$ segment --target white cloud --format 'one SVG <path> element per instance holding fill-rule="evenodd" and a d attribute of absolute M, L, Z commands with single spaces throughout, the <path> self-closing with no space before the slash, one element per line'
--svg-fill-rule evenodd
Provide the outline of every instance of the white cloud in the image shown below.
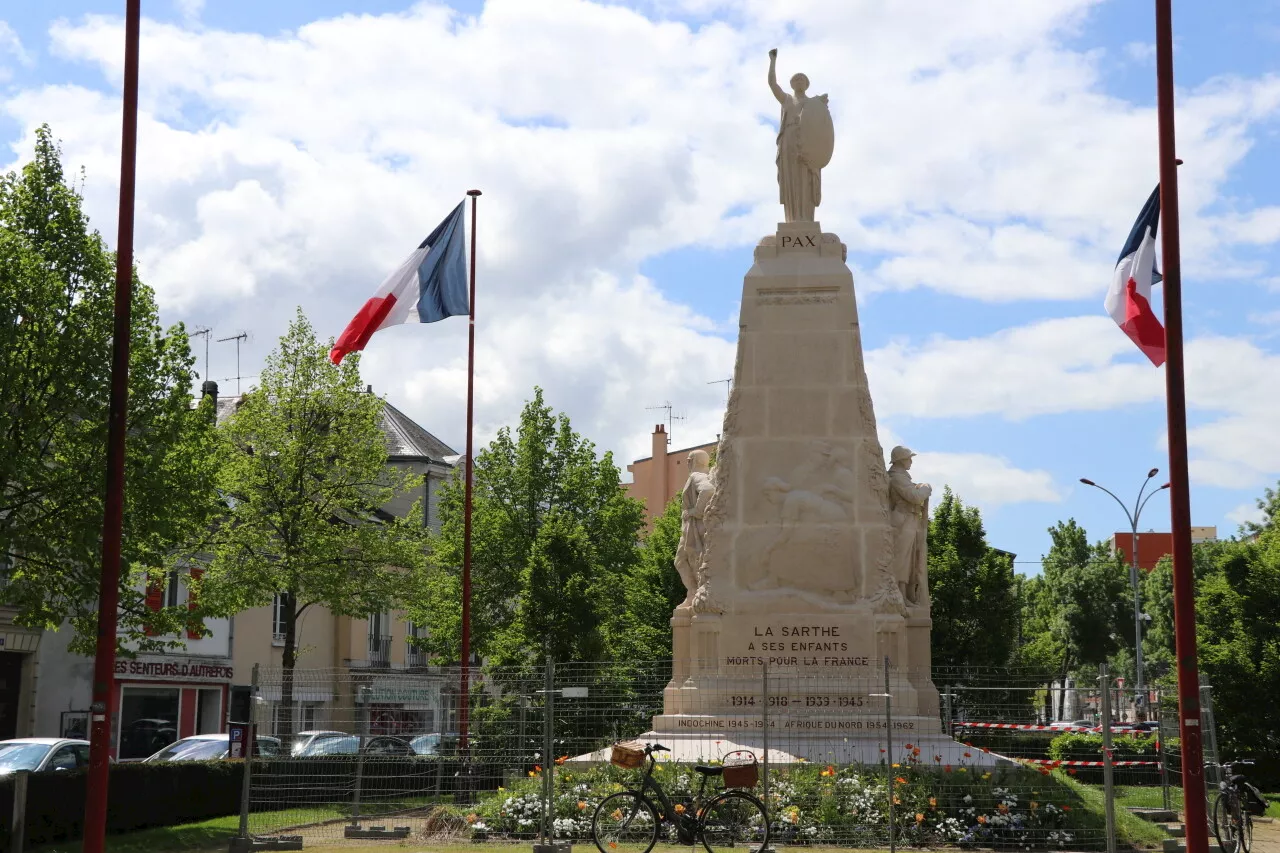
<path fill-rule="evenodd" d="M 5 20 L 0 20 L 0 81 L 9 80 L 13 74 L 8 65 L 8 59 L 25 66 L 29 66 L 33 63 L 33 59 L 24 46 L 17 32 Z"/>
<path fill-rule="evenodd" d="M 1239 505 L 1226 514 L 1226 518 L 1238 526 L 1242 526 L 1248 522 L 1259 523 L 1263 520 L 1263 514 L 1262 510 L 1258 508 L 1255 501 L 1250 501 Z"/>
<path fill-rule="evenodd" d="M 1063 496 L 1056 486 L 1050 473 L 1043 470 L 1024 470 L 1013 465 L 1009 460 L 991 454 L 931 452 L 920 456 L 913 468 L 917 481 L 948 485 L 967 502 L 989 509 L 1000 505 L 1028 502 L 1060 502 Z"/>
<path fill-rule="evenodd" d="M 176 9 L 185 21 L 193 23 L 198 20 L 205 6 L 205 0 L 173 0 Z"/>
<path fill-rule="evenodd" d="M 737 246 L 753 242 L 777 221 L 772 100 L 765 86 L 766 49 L 779 44 L 782 76 L 801 69 L 832 99 L 839 147 L 827 172 L 821 219 L 848 242 L 854 261 L 867 270 L 862 292 L 923 287 L 985 300 L 1066 299 L 1097 293 L 1155 173 L 1153 148 L 1130 143 L 1155 125 L 1152 109 L 1104 93 L 1098 54 L 1067 47 L 1096 0 L 933 0 L 929 3 L 835 4 L 821 0 L 654 0 L 658 9 L 733 13 L 697 27 L 587 0 L 490 0 L 477 18 L 423 3 L 395 15 L 345 15 L 272 36 L 144 22 L 137 245 L 140 268 L 167 310 L 197 322 L 255 330 L 266 347 L 301 302 L 323 334 L 336 333 L 391 267 L 473 186 L 481 187 L 478 412 L 482 437 L 511 420 L 534 383 L 585 432 L 624 457 L 647 453 L 651 405 L 670 399 L 690 417 L 679 427 L 693 444 L 718 433 L 724 388 L 706 382 L 729 375 L 734 351 L 716 323 L 677 304 L 636 274 L 639 261 L 679 246 Z M 1105 410 L 1160 397 L 1163 381 L 1104 316 L 1036 322 L 980 339 L 899 340 L 866 356 L 881 416 L 1025 418 L 1064 411 Z M 1250 149 L 1257 124 L 1280 110 L 1280 78 L 1222 79 L 1179 95 L 1185 268 L 1230 269 L 1231 248 L 1278 240 L 1272 208 L 1221 210 L 1221 187 Z M 48 120 L 63 140 L 66 162 L 87 167 L 89 211 L 112 238 L 119 137 L 120 21 L 93 16 L 51 25 L 51 50 L 102 71 L 103 89 L 57 84 L 14 90 L 0 106 L 27 129 Z M 383 332 L 364 361 L 370 381 L 456 445 L 461 421 L 465 323 Z M 958 448 L 929 464 L 977 499 L 1058 500 L 1047 473 Z M 1215 447 L 1230 428 L 1256 442 L 1264 414 L 1213 390 L 1239 387 L 1215 360 L 1213 370 L 1188 382 L 1223 418 L 1193 432 L 1195 446 L 1220 477 L 1231 455 Z M 737 283 L 706 282 L 724 306 L 738 299 Z M 201 3 L 175 0 L 194 19 Z"/>

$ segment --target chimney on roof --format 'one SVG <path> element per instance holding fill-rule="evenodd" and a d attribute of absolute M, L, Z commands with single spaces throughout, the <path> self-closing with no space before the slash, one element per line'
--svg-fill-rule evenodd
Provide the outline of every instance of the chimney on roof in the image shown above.
<path fill-rule="evenodd" d="M 202 398 L 206 397 L 211 398 L 216 408 L 219 390 L 217 383 L 212 380 L 205 380 L 201 387 Z"/>
<path fill-rule="evenodd" d="M 373 393 L 372 387 L 371 383 L 366 386 L 366 393 L 371 394 Z"/>

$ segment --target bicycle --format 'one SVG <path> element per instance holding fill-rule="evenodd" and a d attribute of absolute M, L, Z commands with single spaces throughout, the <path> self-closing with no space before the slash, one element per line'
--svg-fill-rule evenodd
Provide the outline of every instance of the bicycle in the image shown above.
<path fill-rule="evenodd" d="M 699 839 L 709 853 L 736 848 L 758 850 L 768 847 L 770 824 L 764 804 L 752 794 L 734 788 L 754 786 L 757 776 L 755 755 L 739 750 L 750 757 L 750 763 L 741 763 L 729 753 L 724 766 L 695 765 L 694 769 L 702 778 L 691 808 L 674 803 L 653 777 L 656 760 L 654 752 L 670 750 L 660 744 L 645 745 L 641 751 L 638 744 L 616 744 L 611 762 L 626 769 L 637 769 L 647 758 L 648 764 L 639 787 L 610 795 L 597 806 L 592 819 L 592 838 L 600 853 L 649 853 L 656 844 L 663 823 L 674 827 L 676 838 L 681 844 L 694 845 Z M 727 787 L 705 800 L 707 784 L 711 778 L 724 778 Z M 647 794 L 652 791 L 657 804 Z"/>
<path fill-rule="evenodd" d="M 1253 798 L 1244 774 L 1234 772 L 1236 766 L 1253 764 L 1252 761 L 1243 760 L 1216 765 L 1224 772 L 1218 784 L 1218 792 L 1211 805 L 1210 811 L 1212 828 L 1223 853 L 1249 853 L 1252 842 L 1252 820 L 1251 805 Z"/>

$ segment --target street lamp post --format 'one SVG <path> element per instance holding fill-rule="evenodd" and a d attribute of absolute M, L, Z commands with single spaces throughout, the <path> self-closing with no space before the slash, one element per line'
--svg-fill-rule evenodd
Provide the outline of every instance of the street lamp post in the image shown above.
<path fill-rule="evenodd" d="M 1134 599 L 1135 651 L 1135 665 L 1136 675 L 1135 696 L 1144 709 L 1146 704 L 1144 671 L 1142 645 L 1142 617 L 1138 560 L 1138 526 L 1141 513 L 1146 504 L 1155 494 L 1171 486 L 1167 483 L 1147 493 L 1147 488 L 1151 481 L 1159 472 L 1159 468 L 1151 468 L 1140 489 L 1132 511 L 1114 493 L 1093 481 L 1086 478 L 1080 478 L 1081 483 L 1101 490 L 1114 499 L 1124 512 L 1130 524 L 1131 533 L 1130 562 L 1130 577 Z"/>

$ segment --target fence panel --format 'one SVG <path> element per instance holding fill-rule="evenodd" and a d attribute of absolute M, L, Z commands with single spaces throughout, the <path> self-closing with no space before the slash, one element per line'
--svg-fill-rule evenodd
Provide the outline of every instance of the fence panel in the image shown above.
<path fill-rule="evenodd" d="M 282 754 L 254 761 L 248 827 L 254 837 L 301 836 L 309 848 L 355 838 L 408 837 L 428 846 L 475 840 L 525 842 L 539 837 L 589 843 L 595 807 L 608 793 L 639 782 L 642 773 L 609 764 L 610 745 L 635 738 L 671 748 L 656 756 L 654 778 L 670 802 L 649 795 L 676 822 L 697 813 L 721 780 L 694 770 L 697 762 L 716 769 L 743 750 L 759 762 L 759 782 L 752 790 L 768 807 L 773 843 L 834 846 L 947 845 L 1044 849 L 1104 849 L 1099 687 L 1046 684 L 1040 676 L 1015 670 L 913 670 L 889 667 L 769 667 L 757 660 L 732 669 L 691 661 L 688 680 L 673 680 L 670 662 L 600 662 L 471 669 L 466 741 L 462 740 L 458 668 L 368 666 L 362 669 L 263 671 L 258 678 L 257 734 L 279 739 Z M 1162 781 L 1178 782 L 1176 757 L 1158 726 L 1175 718 L 1162 698 L 1143 706 L 1119 691 L 1110 698 L 1117 712 L 1113 755 L 1118 813 L 1126 806 L 1159 806 L 1168 799 Z M 1139 710 L 1152 731 L 1124 731 Z M 1134 829 L 1122 814 L 1120 835 Z"/>

